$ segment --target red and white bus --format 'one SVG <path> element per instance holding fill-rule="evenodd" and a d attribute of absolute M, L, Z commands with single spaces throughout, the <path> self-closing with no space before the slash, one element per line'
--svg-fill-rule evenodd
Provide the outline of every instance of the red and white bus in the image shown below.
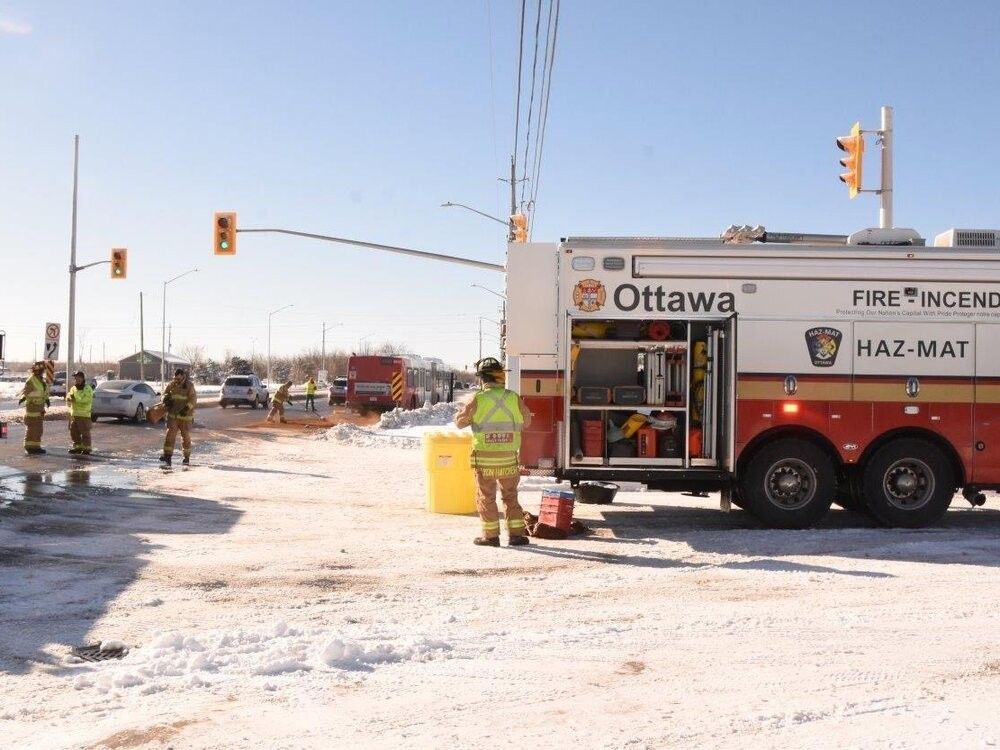
<path fill-rule="evenodd" d="M 804 527 L 817 522 L 834 502 L 868 512 L 888 525 L 919 526 L 938 521 L 959 489 L 973 505 L 984 502 L 983 491 L 1000 489 L 1000 230 L 950 230 L 929 246 L 911 230 L 863 230 L 834 244 L 797 238 L 748 243 L 706 238 L 568 238 L 559 243 L 514 243 L 509 246 L 507 269 L 507 365 L 510 379 L 535 416 L 521 443 L 524 469 L 569 480 L 628 480 L 665 490 L 722 490 L 724 504 L 737 503 L 771 527 Z"/>
<path fill-rule="evenodd" d="M 413 356 L 351 355 L 348 364 L 348 379 L 346 397 L 346 406 L 358 411 L 387 411 L 395 408 L 414 409 L 424 405 L 453 400 L 454 380 L 453 371 L 440 360 Z"/>

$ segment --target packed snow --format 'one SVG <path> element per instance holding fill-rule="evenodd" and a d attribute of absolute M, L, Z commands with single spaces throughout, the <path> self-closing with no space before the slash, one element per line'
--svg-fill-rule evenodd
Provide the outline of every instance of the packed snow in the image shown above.
<path fill-rule="evenodd" d="M 470 544 L 480 527 L 475 516 L 427 514 L 421 455 L 385 438 L 372 448 L 313 440 L 300 433 L 206 432 L 197 433 L 195 468 L 164 473 L 128 459 L 47 473 L 0 475 L 0 745 L 27 748 L 183 747 L 188 748 L 472 747 L 678 748 L 957 748 L 994 746 L 1000 736 L 1000 598 L 1000 514 L 994 500 L 975 510 L 959 498 L 941 526 L 924 530 L 880 529 L 859 514 L 835 510 L 817 530 L 762 530 L 744 512 L 720 513 L 717 500 L 622 488 L 612 506 L 577 506 L 576 514 L 594 533 L 561 541 L 534 540 L 528 548 L 483 549 Z M 71 645 L 102 643 L 129 646 L 124 659 L 90 663 L 73 658 Z M 524 481 L 522 503 L 533 513 L 551 480 Z M 444 426 L 412 425 L 380 434 Z"/>
<path fill-rule="evenodd" d="M 443 427 L 451 426 L 451 430 L 456 430 L 452 423 L 462 404 L 442 402 L 434 405 L 428 405 L 412 410 L 395 409 L 381 415 L 378 423 L 371 427 L 366 427 L 350 424 L 338 425 L 321 434 L 321 438 L 352 446 L 365 448 L 393 446 L 398 448 L 413 449 L 420 447 L 424 435 L 434 432 L 440 432 Z"/>

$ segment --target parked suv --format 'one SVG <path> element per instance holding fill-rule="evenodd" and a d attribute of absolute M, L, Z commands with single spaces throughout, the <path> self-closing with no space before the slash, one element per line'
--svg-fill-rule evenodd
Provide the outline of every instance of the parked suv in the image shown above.
<path fill-rule="evenodd" d="M 347 385 L 347 377 L 335 377 L 330 387 L 329 394 L 329 405 L 342 404 L 346 403 Z"/>
<path fill-rule="evenodd" d="M 256 409 L 260 406 L 267 407 L 269 402 L 269 395 L 267 389 L 256 375 L 231 376 L 227 377 L 222 386 L 219 404 L 224 408 L 230 405 L 234 406 L 244 404 Z"/>

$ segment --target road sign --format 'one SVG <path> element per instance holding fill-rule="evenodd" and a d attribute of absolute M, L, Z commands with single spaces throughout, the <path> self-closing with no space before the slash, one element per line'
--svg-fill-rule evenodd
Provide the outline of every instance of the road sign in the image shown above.
<path fill-rule="evenodd" d="M 61 327 L 59 323 L 47 323 L 45 329 L 45 342 L 43 359 L 48 360 L 54 360 L 59 358 L 59 343 Z"/>

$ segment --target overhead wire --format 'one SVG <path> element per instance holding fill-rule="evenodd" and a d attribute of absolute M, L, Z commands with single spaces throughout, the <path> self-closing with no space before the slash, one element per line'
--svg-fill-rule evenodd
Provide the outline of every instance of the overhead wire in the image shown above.
<path fill-rule="evenodd" d="M 488 34 L 489 68 L 491 114 L 491 130 L 493 149 L 494 169 L 499 169 L 496 109 L 496 99 L 494 73 L 495 61 L 491 7 L 490 4 L 491 0 L 484 0 L 487 18 Z M 495 181 L 496 203 L 496 216 L 501 215 L 501 206 L 500 183 Z M 503 240 L 498 236 L 498 249 Z"/>
<path fill-rule="evenodd" d="M 537 75 L 537 64 L 539 44 L 539 38 L 542 0 L 537 0 L 536 22 L 534 33 L 534 51 L 533 56 L 531 86 L 526 122 L 526 131 L 524 149 L 524 159 L 521 189 L 520 205 L 523 211 L 525 202 L 524 197 L 525 185 L 527 181 L 529 164 L 528 154 L 531 138 L 531 126 Z"/>
<path fill-rule="evenodd" d="M 534 214 L 537 203 L 537 196 L 548 115 L 557 38 L 561 0 L 549 0 L 555 5 L 554 22 L 551 35 L 551 40 L 547 39 L 548 63 L 548 78 L 543 83 L 542 103 L 541 107 L 542 115 L 539 127 L 538 144 L 532 181 L 532 191 L 530 203 L 532 216 L 532 220 L 529 224 L 529 237 L 534 223 Z M 552 7 L 550 3 L 550 12 Z"/>
<path fill-rule="evenodd" d="M 516 156 L 519 143 L 520 107 L 522 75 L 523 57 L 524 27 L 526 0 L 522 0 L 520 19 L 520 29 L 517 73 L 515 107 L 515 125 L 513 155 L 516 164 Z M 516 168 L 512 177 L 513 179 L 516 174 Z M 511 188 L 513 192 L 515 188 L 512 184 Z"/>

